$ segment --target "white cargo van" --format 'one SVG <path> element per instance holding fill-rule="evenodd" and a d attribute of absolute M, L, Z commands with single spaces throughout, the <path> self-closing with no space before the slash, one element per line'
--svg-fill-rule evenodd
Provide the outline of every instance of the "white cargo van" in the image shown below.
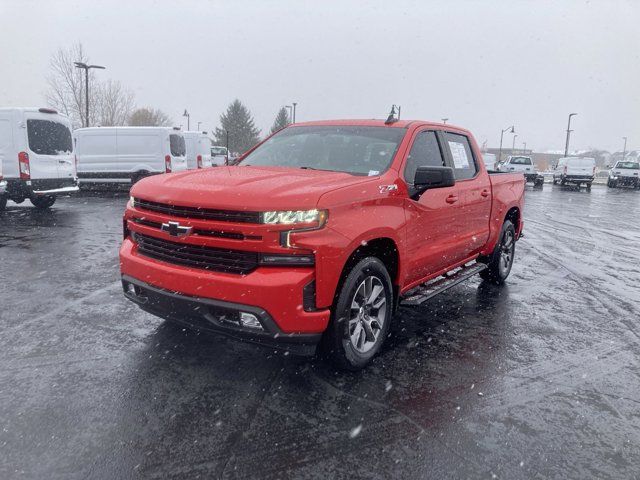
<path fill-rule="evenodd" d="M 228 164 L 229 157 L 227 148 L 223 146 L 212 146 L 211 148 L 212 164 L 219 166 Z"/>
<path fill-rule="evenodd" d="M 212 167 L 211 146 L 211 140 L 206 134 L 206 132 L 190 131 L 185 131 L 183 134 L 185 141 L 186 147 L 187 169 L 194 169 Z"/>
<path fill-rule="evenodd" d="M 579 186 L 583 184 L 590 189 L 595 176 L 595 159 L 588 157 L 564 157 L 559 159 L 553 171 L 553 181 L 554 185 L 561 184 L 559 185 L 573 184 Z"/>
<path fill-rule="evenodd" d="M 492 171 L 496 169 L 496 163 L 497 159 L 495 154 L 489 153 L 483 153 L 482 156 L 486 169 Z"/>
<path fill-rule="evenodd" d="M 0 160 L 6 185 L 6 192 L 3 197 L 3 204 L 8 199 L 20 204 L 28 198 L 35 207 L 44 209 L 53 205 L 57 195 L 73 193 L 78 191 L 70 122 L 67 117 L 47 108 L 0 108 Z"/>
<path fill-rule="evenodd" d="M 185 139 L 179 129 L 168 127 L 96 127 L 78 129 L 74 133 L 74 137 L 77 160 L 78 176 L 82 187 L 100 184 L 122 184 L 129 185 L 146 176 L 187 170 Z"/>

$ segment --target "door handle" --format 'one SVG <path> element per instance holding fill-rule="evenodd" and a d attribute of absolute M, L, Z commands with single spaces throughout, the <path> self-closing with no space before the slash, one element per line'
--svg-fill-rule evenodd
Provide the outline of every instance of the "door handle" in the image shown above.
<path fill-rule="evenodd" d="M 489 191 L 485 189 L 485 190 L 482 191 L 481 194 L 482 197 L 487 197 L 491 194 L 490 193 Z"/>
<path fill-rule="evenodd" d="M 455 195 L 449 195 L 446 199 L 445 201 L 450 204 L 452 204 L 458 201 L 458 197 Z"/>

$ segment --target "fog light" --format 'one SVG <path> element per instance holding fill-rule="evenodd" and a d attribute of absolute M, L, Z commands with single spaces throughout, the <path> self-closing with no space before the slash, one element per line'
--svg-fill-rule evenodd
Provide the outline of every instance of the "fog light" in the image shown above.
<path fill-rule="evenodd" d="M 240 312 L 240 322 L 243 327 L 256 329 L 263 330 L 262 326 L 256 316 L 250 313 Z"/>

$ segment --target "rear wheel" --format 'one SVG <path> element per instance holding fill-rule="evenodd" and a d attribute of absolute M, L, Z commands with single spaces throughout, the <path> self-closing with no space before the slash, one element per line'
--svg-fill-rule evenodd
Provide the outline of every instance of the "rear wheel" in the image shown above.
<path fill-rule="evenodd" d="M 388 333 L 393 310 L 393 291 L 391 279 L 383 263 L 375 257 L 367 257 L 356 264 L 346 277 L 332 309 L 332 318 L 324 339 L 325 349 L 332 362 L 341 368 L 354 371 L 364 368 L 379 351 Z"/>
<path fill-rule="evenodd" d="M 565 178 L 563 177 L 561 177 L 560 181 L 560 185 L 563 186 L 566 184 Z"/>
<path fill-rule="evenodd" d="M 513 263 L 515 251 L 515 228 L 513 224 L 510 220 L 506 220 L 503 225 L 501 231 L 500 238 L 491 255 L 484 260 L 487 265 L 487 269 L 481 272 L 480 275 L 484 280 L 497 284 L 503 284 L 510 273 Z"/>
<path fill-rule="evenodd" d="M 588 182 L 584 185 L 586 185 L 586 190 L 589 191 L 591 190 L 592 184 L 591 182 Z"/>
<path fill-rule="evenodd" d="M 50 207 L 54 204 L 56 200 L 56 196 L 46 195 L 40 196 L 34 196 L 30 197 L 30 201 L 36 208 L 41 209 L 46 209 Z"/>
<path fill-rule="evenodd" d="M 553 178 L 553 185 L 557 185 L 558 183 L 558 182 L 555 176 Z"/>
<path fill-rule="evenodd" d="M 0 211 L 1 211 L 5 210 L 7 202 L 7 197 L 3 195 L 4 196 L 0 196 Z"/>

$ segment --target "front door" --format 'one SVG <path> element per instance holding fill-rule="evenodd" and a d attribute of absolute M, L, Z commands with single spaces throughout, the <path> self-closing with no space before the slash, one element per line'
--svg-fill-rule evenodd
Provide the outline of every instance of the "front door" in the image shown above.
<path fill-rule="evenodd" d="M 450 187 L 427 190 L 417 199 L 406 198 L 407 225 L 406 240 L 408 264 L 406 284 L 414 283 L 450 265 L 455 254 L 455 244 L 452 240 L 458 235 L 460 207 L 458 188 L 454 185 Z M 415 134 L 409 154 L 405 162 L 403 176 L 411 191 L 416 171 L 419 166 L 445 166 L 442 146 L 435 132 L 431 130 L 424 130 Z"/>

